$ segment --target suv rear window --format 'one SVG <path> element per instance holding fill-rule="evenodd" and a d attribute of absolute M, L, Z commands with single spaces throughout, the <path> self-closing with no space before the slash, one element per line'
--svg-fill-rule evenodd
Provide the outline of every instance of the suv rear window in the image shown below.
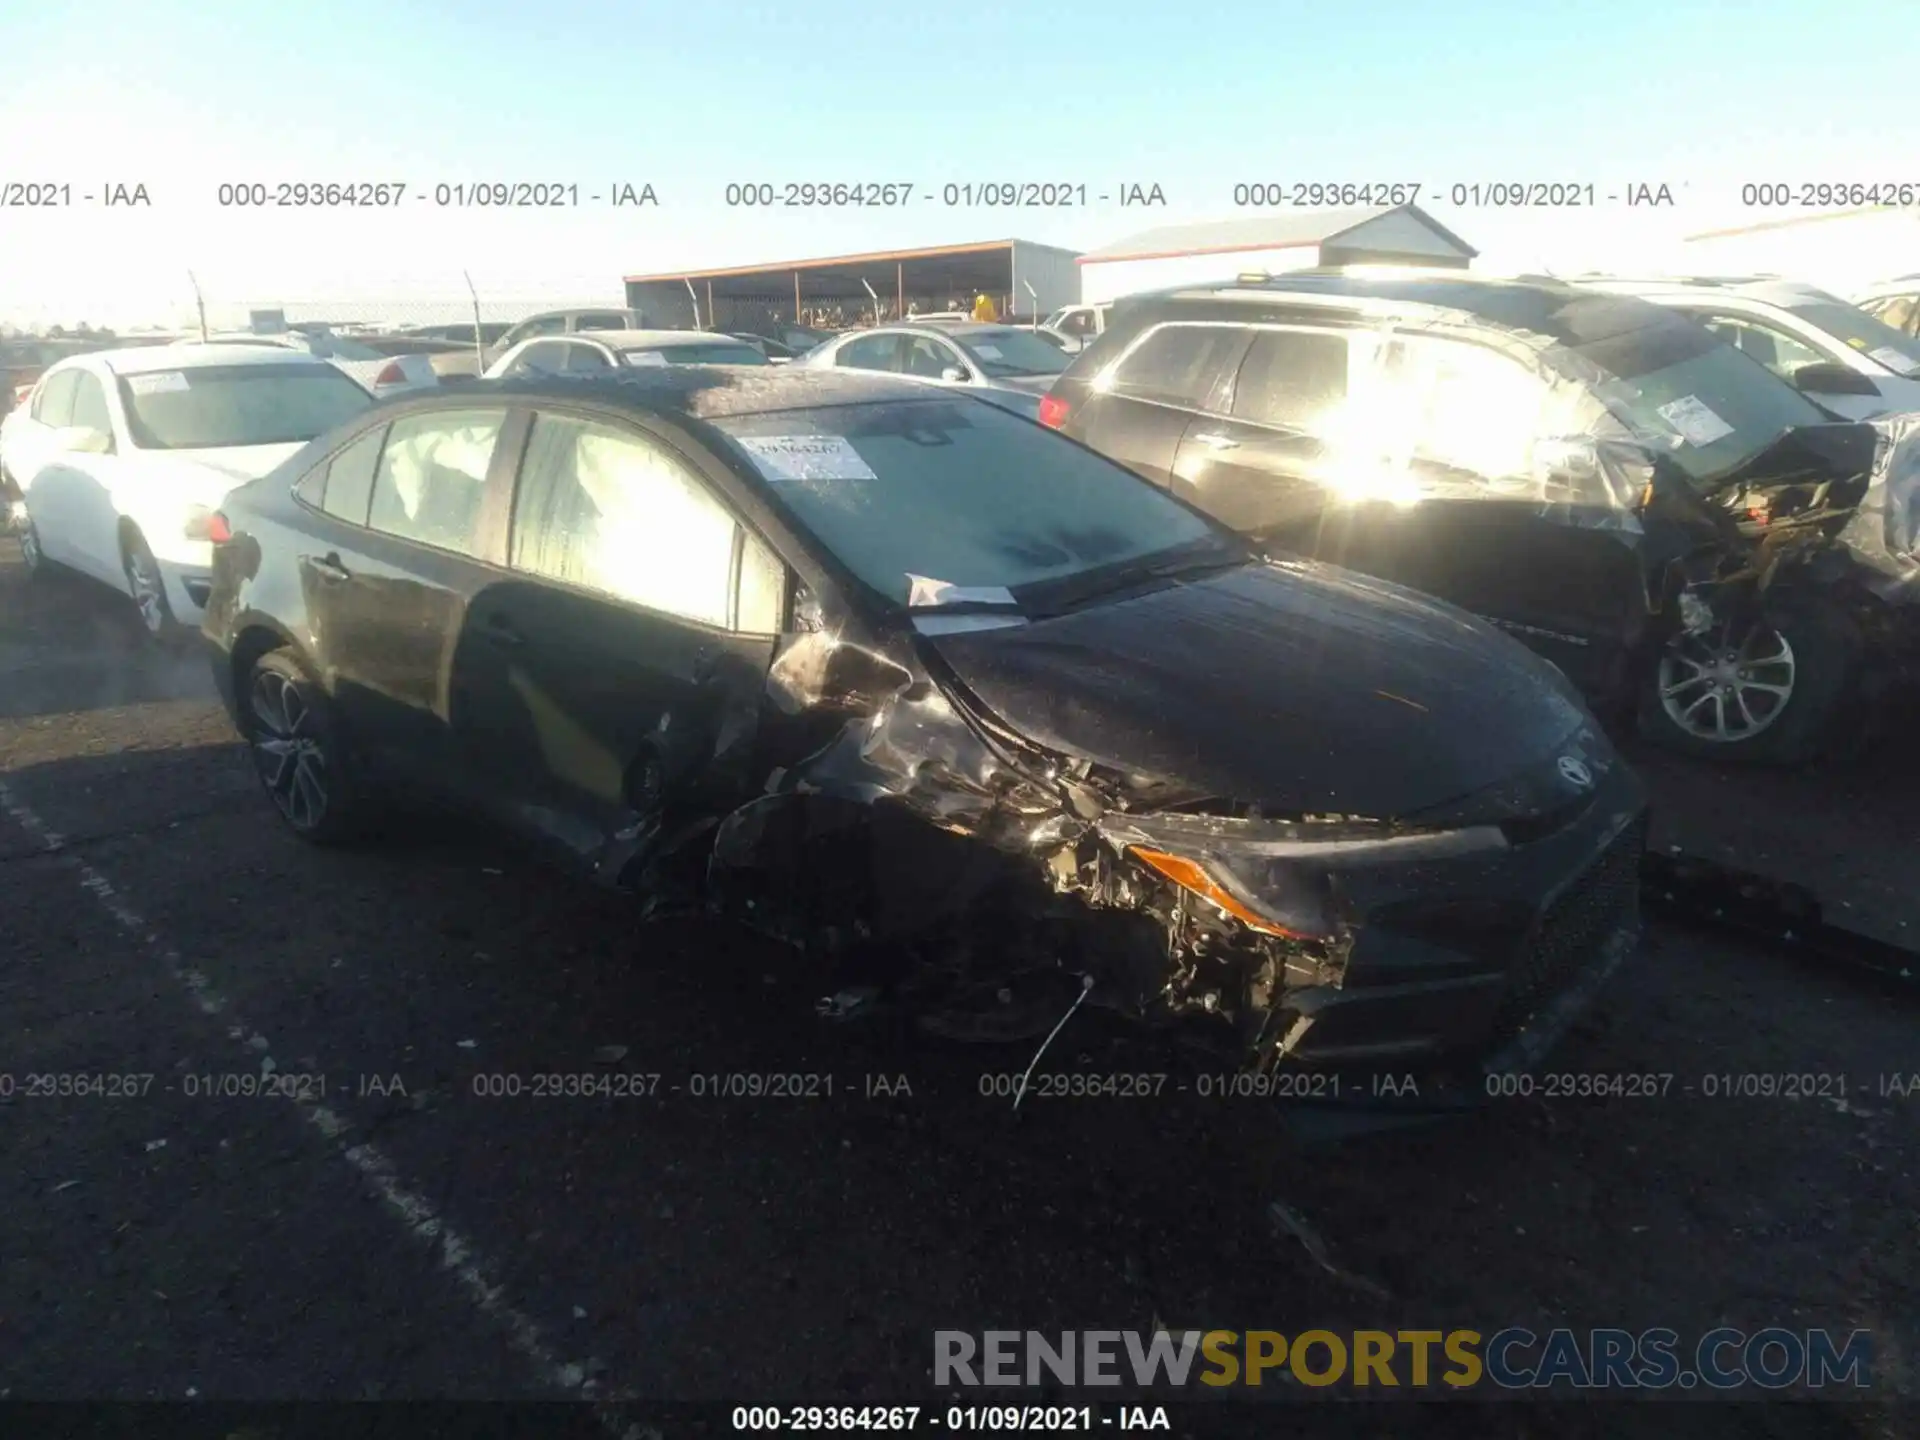
<path fill-rule="evenodd" d="M 1260 423 L 1293 428 L 1307 428 L 1346 398 L 1348 381 L 1348 345 L 1342 336 L 1293 331 L 1257 331 L 1236 379 L 1231 406 L 1232 415 Z"/>
<path fill-rule="evenodd" d="M 1235 327 L 1170 324 L 1152 332 L 1122 363 L 1111 385 L 1113 393 L 1191 409 L 1204 409 L 1226 367 L 1244 341 L 1246 331 Z"/>

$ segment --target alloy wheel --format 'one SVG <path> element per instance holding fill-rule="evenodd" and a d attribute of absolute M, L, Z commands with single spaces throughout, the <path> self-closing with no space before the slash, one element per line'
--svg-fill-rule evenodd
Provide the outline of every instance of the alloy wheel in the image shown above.
<path fill-rule="evenodd" d="M 251 688 L 250 705 L 253 721 L 252 749 L 262 781 L 282 816 L 297 830 L 312 831 L 326 819 L 328 799 L 325 751 L 313 732 L 313 710 L 296 683 L 270 669 L 257 672 Z"/>
<path fill-rule="evenodd" d="M 18 532 L 18 541 L 24 566 L 29 573 L 39 570 L 43 558 L 38 540 L 37 531 L 29 518 Z"/>
<path fill-rule="evenodd" d="M 1757 621 L 1736 633 L 1729 621 L 1701 633 L 1676 635 L 1661 656 L 1656 680 L 1660 702 L 1669 720 L 1686 734 L 1705 741 L 1726 744 L 1748 740 L 1771 727 L 1791 705 L 1798 665 L 1788 639 L 1768 624 Z"/>
<path fill-rule="evenodd" d="M 144 627 L 150 635 L 158 636 L 164 631 L 167 615 L 163 584 L 156 562 L 144 545 L 136 545 L 126 556 L 125 567 L 129 585 Z"/>

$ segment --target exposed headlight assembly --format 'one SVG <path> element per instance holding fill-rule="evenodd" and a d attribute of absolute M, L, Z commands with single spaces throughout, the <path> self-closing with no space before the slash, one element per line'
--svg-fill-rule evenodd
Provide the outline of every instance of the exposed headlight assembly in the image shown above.
<path fill-rule="evenodd" d="M 1099 823 L 1101 833 L 1113 847 L 1260 933 L 1295 939 L 1331 939 L 1339 933 L 1329 872 L 1383 864 L 1405 865 L 1503 850 L 1509 842 L 1497 826 L 1411 831 L 1363 821 L 1315 823 L 1163 815 L 1109 818 Z"/>

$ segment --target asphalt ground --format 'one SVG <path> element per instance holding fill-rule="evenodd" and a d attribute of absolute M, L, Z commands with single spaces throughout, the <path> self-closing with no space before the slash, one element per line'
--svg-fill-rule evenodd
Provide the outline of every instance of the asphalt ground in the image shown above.
<path fill-rule="evenodd" d="M 1319 1144 L 1302 1139 L 1268 1098 L 1030 1098 L 1018 1112 L 982 1078 L 1020 1073 L 1032 1048 L 970 1049 L 816 1017 L 817 990 L 780 949 L 713 922 L 638 923 L 632 903 L 584 888 L 463 827 L 422 820 L 355 852 L 316 852 L 283 831 L 258 789 L 197 656 L 147 646 L 122 599 L 71 576 L 26 577 L 9 541 L 0 547 L 0 1076 L 0 1400 L 527 1400 L 947 1404 L 931 1383 L 934 1330 L 953 1329 L 1671 1328 L 1690 1338 L 1719 1326 L 1873 1332 L 1872 1390 L 1843 1404 L 1635 1405 L 1657 1434 L 1912 1435 L 1920 1265 L 1915 1213 L 1920 1062 L 1913 1009 L 1811 964 L 1727 938 L 1659 928 L 1546 1067 L 1557 1075 L 1671 1075 L 1657 1095 L 1501 1098 L 1467 1119 Z M 1835 917 L 1895 940 L 1920 933 L 1920 778 L 1898 733 L 1800 774 L 1760 776 L 1639 755 L 1659 805 L 1656 838 L 1815 886 Z M 1561 1401 L 1544 1407 L 1440 1405 L 1419 1412 L 1435 1433 L 1544 1436 L 1621 1434 L 1619 1412 Z M 1076 1020 L 1042 1068 L 1077 1073 L 1166 1071 L 1150 1042 Z M 1839 1076 L 1810 1098 L 1706 1094 L 1778 1075 Z M 715 1095 L 751 1076 L 800 1076 L 801 1096 Z M 1403 1433 L 1374 1407 L 1321 1405 L 1363 1434 Z M 1276 1200 L 1308 1223 L 1332 1268 L 1272 1218 Z M 593 1077 L 594 1096 L 529 1094 L 551 1075 Z M 265 1071 L 299 1096 L 254 1093 Z"/>

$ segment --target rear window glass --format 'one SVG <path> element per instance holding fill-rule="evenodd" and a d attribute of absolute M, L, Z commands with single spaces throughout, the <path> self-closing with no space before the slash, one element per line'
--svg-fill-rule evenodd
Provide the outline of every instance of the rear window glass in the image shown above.
<path fill-rule="evenodd" d="M 1168 325 L 1153 332 L 1123 361 L 1110 386 L 1114 393 L 1192 409 L 1204 409 L 1227 365 L 1246 338 L 1243 330 L 1226 326 Z"/>
<path fill-rule="evenodd" d="M 1272 425 L 1299 428 L 1312 427 L 1346 399 L 1348 377 L 1348 346 L 1341 336 L 1285 331 L 1260 331 L 1256 332 L 1236 379 L 1231 406 L 1234 416 Z"/>

